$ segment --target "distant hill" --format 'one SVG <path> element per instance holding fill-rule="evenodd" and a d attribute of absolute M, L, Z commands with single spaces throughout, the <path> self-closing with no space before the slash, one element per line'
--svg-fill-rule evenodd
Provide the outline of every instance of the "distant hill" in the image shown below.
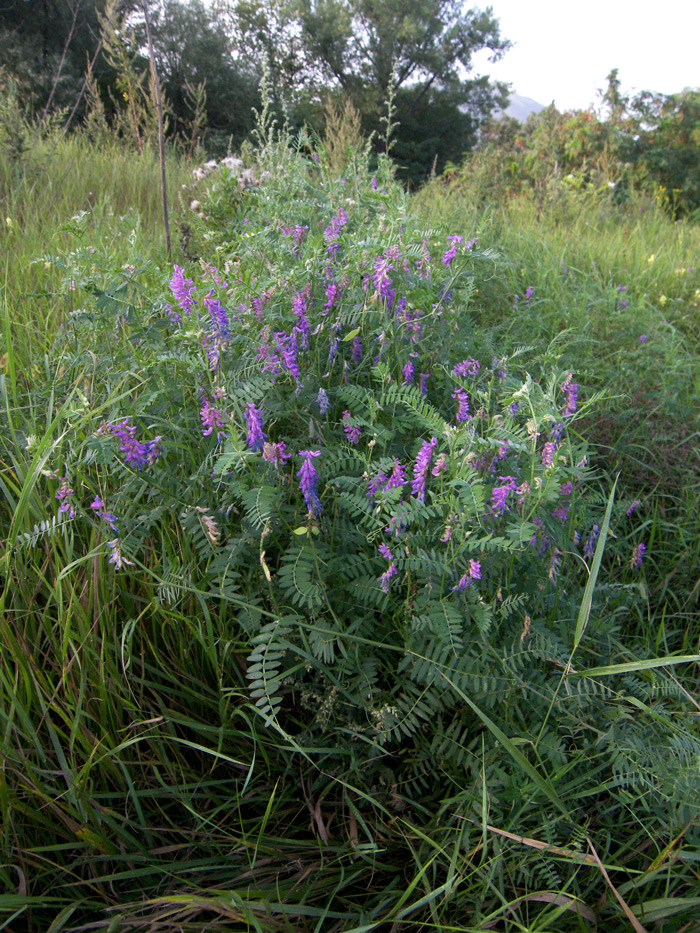
<path fill-rule="evenodd" d="M 523 123 L 531 113 L 538 113 L 545 109 L 545 106 L 530 98 L 515 93 L 511 95 L 509 105 L 505 111 L 501 111 L 498 115 L 502 115 L 514 118 Z"/>

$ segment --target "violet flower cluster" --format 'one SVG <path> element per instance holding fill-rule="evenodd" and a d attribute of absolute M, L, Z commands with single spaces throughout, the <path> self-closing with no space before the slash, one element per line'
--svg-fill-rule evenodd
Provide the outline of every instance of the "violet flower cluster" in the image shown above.
<path fill-rule="evenodd" d="M 431 440 L 423 443 L 416 459 L 413 472 L 413 479 L 411 485 L 413 495 L 420 501 L 425 501 L 426 489 L 426 481 L 432 458 L 437 442 L 437 438 L 432 436 Z"/>
<path fill-rule="evenodd" d="M 320 456 L 320 450 L 314 451 L 308 450 L 306 451 L 299 451 L 299 456 L 303 458 L 303 463 L 300 469 L 296 474 L 299 479 L 299 487 L 304 497 L 307 510 L 311 516 L 316 516 L 322 512 L 322 507 L 317 489 L 318 479 L 318 475 L 313 463 L 312 458 L 316 458 Z"/>
<path fill-rule="evenodd" d="M 130 424 L 130 418 L 128 417 L 117 423 L 106 423 L 101 426 L 98 433 L 103 434 L 108 433 L 120 440 L 120 451 L 124 456 L 125 465 L 141 470 L 155 463 L 160 457 L 162 453 L 162 436 L 157 436 L 150 441 L 140 442 L 135 437 L 136 427 Z"/>

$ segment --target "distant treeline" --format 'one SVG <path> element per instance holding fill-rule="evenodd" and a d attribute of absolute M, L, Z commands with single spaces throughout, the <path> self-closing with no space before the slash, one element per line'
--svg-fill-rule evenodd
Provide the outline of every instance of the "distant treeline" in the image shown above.
<path fill-rule="evenodd" d="M 472 74 L 472 56 L 486 47 L 495 61 L 510 48 L 490 10 L 465 10 L 461 0 L 427 0 L 411 5 L 399 0 L 222 0 L 209 5 L 198 0 L 149 0 L 158 75 L 165 94 L 168 138 L 190 155 L 198 144 L 212 156 L 239 149 L 253 129 L 253 109 L 260 106 L 260 82 L 265 68 L 279 119 L 294 128 L 306 125 L 323 137 L 331 120 L 351 104 L 356 132 L 384 151 L 391 134 L 393 156 L 404 179 L 415 185 L 460 163 L 469 152 L 489 153 L 490 168 L 508 189 L 536 188 L 554 171 L 606 179 L 621 187 L 641 184 L 650 188 L 677 213 L 692 211 L 700 205 L 700 95 L 696 89 L 669 96 L 644 92 L 633 98 L 624 97 L 616 71 L 611 72 L 602 103 L 606 120 L 588 111 L 559 114 L 552 106 L 523 124 L 492 116 L 508 102 L 507 86 Z M 153 89 L 148 67 L 142 0 L 11 0 L 0 8 L 0 82 L 11 83 L 18 100 L 35 120 L 62 120 L 62 126 L 82 127 L 94 137 L 109 132 L 142 149 L 154 133 Z"/>
<path fill-rule="evenodd" d="M 469 177 L 471 188 L 476 176 L 485 199 L 526 193 L 542 200 L 548 197 L 553 180 L 558 179 L 572 188 L 593 190 L 603 187 L 613 189 L 615 198 L 624 201 L 634 189 L 645 191 L 677 217 L 695 213 L 700 207 L 700 89 L 686 89 L 676 94 L 666 95 L 645 91 L 631 97 L 622 93 L 617 68 L 608 74 L 606 90 L 601 94 L 601 116 L 591 110 L 560 113 L 553 105 L 538 113 L 530 115 L 524 124 L 509 118 L 489 121 L 483 132 L 477 150 L 460 166 L 448 166 L 446 175 L 454 184 Z"/>

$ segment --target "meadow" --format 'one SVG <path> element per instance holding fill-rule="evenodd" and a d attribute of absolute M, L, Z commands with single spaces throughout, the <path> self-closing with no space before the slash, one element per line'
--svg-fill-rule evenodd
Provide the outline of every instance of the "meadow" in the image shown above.
<path fill-rule="evenodd" d="M 160 225 L 157 159 L 73 138 L 46 140 L 0 166 L 3 273 L 0 360 L 1 612 L 0 930 L 291 931 L 690 931 L 700 929 L 698 718 L 700 230 L 692 218 L 674 221 L 651 199 L 553 177 L 545 199 L 493 197 L 470 172 L 435 179 L 411 196 L 397 183 L 391 159 L 359 146 L 339 154 L 317 139 L 278 131 L 262 113 L 247 161 L 260 183 L 244 188 L 225 166 L 198 183 L 184 160 L 168 163 L 175 248 L 168 258 Z"/>

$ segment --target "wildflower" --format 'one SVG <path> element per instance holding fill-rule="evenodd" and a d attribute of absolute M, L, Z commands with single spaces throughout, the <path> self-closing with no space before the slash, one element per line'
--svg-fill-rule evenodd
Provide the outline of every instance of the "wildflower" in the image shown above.
<path fill-rule="evenodd" d="M 374 176 L 371 181 L 371 190 L 376 191 L 378 186 L 378 180 L 376 176 Z"/>
<path fill-rule="evenodd" d="M 347 222 L 347 215 L 344 209 L 341 207 L 331 220 L 330 224 L 324 229 L 324 239 L 327 245 L 327 252 L 334 259 L 339 250 L 339 246 L 338 239 L 342 228 Z"/>
<path fill-rule="evenodd" d="M 566 496 L 571 494 L 573 490 L 573 481 L 568 481 L 560 485 L 559 490 L 559 496 Z"/>
<path fill-rule="evenodd" d="M 412 361 L 409 359 L 406 364 L 402 369 L 402 373 L 405 385 L 406 384 L 413 382 L 415 377 L 415 367 Z"/>
<path fill-rule="evenodd" d="M 521 406 L 521 402 L 513 402 L 508 406 L 508 410 L 511 415 L 515 416 Z"/>
<path fill-rule="evenodd" d="M 294 328 L 301 336 L 301 345 L 303 349 L 308 349 L 309 345 L 310 331 L 310 325 L 306 316 L 307 306 L 307 297 L 304 293 L 304 290 L 296 293 L 292 301 L 292 309 L 297 318 L 297 323 Z"/>
<path fill-rule="evenodd" d="M 262 450 L 267 435 L 263 431 L 263 425 L 262 412 L 252 403 L 247 403 L 246 408 L 246 412 L 247 434 L 246 441 L 251 450 L 256 451 Z"/>
<path fill-rule="evenodd" d="M 140 442 L 134 438 L 136 427 L 129 423 L 129 417 L 116 424 L 110 423 L 103 424 L 98 433 L 109 433 L 113 436 L 118 437 L 120 441 L 120 451 L 124 456 L 124 461 L 126 465 L 134 467 L 139 470 L 153 464 L 162 454 L 161 436 L 156 436 L 152 441 Z"/>
<path fill-rule="evenodd" d="M 324 388 L 319 388 L 318 394 L 316 400 L 320 410 L 321 415 L 325 416 L 331 408 L 331 404 L 328 396 Z"/>
<path fill-rule="evenodd" d="M 630 558 L 629 566 L 633 569 L 637 570 L 641 569 L 642 562 L 646 549 L 646 545 L 643 543 L 639 543 L 634 547 L 631 559 Z"/>
<path fill-rule="evenodd" d="M 549 468 L 553 463 L 553 456 L 556 449 L 556 444 L 553 442 L 546 442 L 543 448 L 542 455 L 542 465 Z"/>
<path fill-rule="evenodd" d="M 507 510 L 507 501 L 510 491 L 517 489 L 517 482 L 515 477 L 511 476 L 499 476 L 498 479 L 505 484 L 501 486 L 495 486 L 492 490 L 491 502 L 494 515 L 501 515 Z"/>
<path fill-rule="evenodd" d="M 132 566 L 135 564 L 123 556 L 121 552 L 121 545 L 119 537 L 107 542 L 107 546 L 111 549 L 111 554 L 108 562 L 114 565 L 116 570 L 121 570 L 126 565 Z"/>
<path fill-rule="evenodd" d="M 426 485 L 426 479 L 432 458 L 433 452 L 437 444 L 437 438 L 433 437 L 430 442 L 424 442 L 417 456 L 413 471 L 412 490 L 413 495 L 421 501 L 425 501 Z"/>
<path fill-rule="evenodd" d="M 390 579 L 398 573 L 395 563 L 392 560 L 387 570 L 379 577 L 380 586 L 384 593 L 389 593 Z"/>
<path fill-rule="evenodd" d="M 349 410 L 343 411 L 344 430 L 349 443 L 356 445 L 359 443 L 361 432 L 361 426 L 352 424 Z"/>
<path fill-rule="evenodd" d="M 480 580 L 482 577 L 480 561 L 474 560 L 470 560 L 468 569 L 460 579 L 457 585 L 452 590 L 461 592 L 475 580 Z"/>
<path fill-rule="evenodd" d="M 325 292 L 327 300 L 322 313 L 323 315 L 327 315 L 330 309 L 334 304 L 336 300 L 340 295 L 342 291 L 340 287 L 335 281 L 331 281 L 327 287 Z"/>
<path fill-rule="evenodd" d="M 526 302 L 529 302 L 533 295 L 534 291 L 534 288 L 531 284 L 526 290 L 524 298 Z"/>
<path fill-rule="evenodd" d="M 362 358 L 363 348 L 360 340 L 357 336 L 353 339 L 352 350 L 352 363 L 359 363 Z"/>
<path fill-rule="evenodd" d="M 437 459 L 431 471 L 433 476 L 438 477 L 446 469 L 447 465 L 447 456 L 443 452 Z"/>
<path fill-rule="evenodd" d="M 375 259 L 375 266 L 372 280 L 377 293 L 382 298 L 391 304 L 395 296 L 395 292 L 392 288 L 392 281 L 388 273 L 393 269 L 393 264 L 390 260 L 391 258 L 386 255 Z"/>
<path fill-rule="evenodd" d="M 550 566 L 548 575 L 550 582 L 554 583 L 559 573 L 561 562 L 561 552 L 557 547 L 553 547 L 550 562 Z"/>
<path fill-rule="evenodd" d="M 419 377 L 420 383 L 420 391 L 423 396 L 427 396 L 427 381 L 430 375 L 426 373 L 421 373 Z"/>
<path fill-rule="evenodd" d="M 480 368 L 480 362 L 470 356 L 469 358 L 456 365 L 452 370 L 452 374 L 459 378 L 466 378 L 468 375 L 475 376 Z"/>
<path fill-rule="evenodd" d="M 286 368 L 292 376 L 299 384 L 300 380 L 300 372 L 297 360 L 297 332 L 295 328 L 288 336 L 285 332 L 275 332 L 274 336 L 278 350 Z"/>
<path fill-rule="evenodd" d="M 263 446 L 263 460 L 273 465 L 276 470 L 283 466 L 285 461 L 291 459 L 292 454 L 286 452 L 286 446 L 284 441 L 274 443 L 265 443 Z"/>
<path fill-rule="evenodd" d="M 640 506 L 641 502 L 640 500 L 634 500 L 629 507 L 626 512 L 627 517 L 631 516 L 638 506 Z"/>
<path fill-rule="evenodd" d="M 659 303 L 663 308 L 668 301 L 668 298 L 663 294 L 662 293 L 659 297 Z"/>
<path fill-rule="evenodd" d="M 112 530 L 119 534 L 119 531 L 117 523 L 117 518 L 113 513 L 105 512 L 105 502 L 97 495 L 90 505 L 90 508 L 95 511 L 97 515 L 103 519 Z"/>
<path fill-rule="evenodd" d="M 67 513 L 71 519 L 75 517 L 76 513 L 71 500 L 74 495 L 74 490 L 70 486 L 67 477 L 59 477 L 61 484 L 54 497 L 61 502 L 59 509 L 59 513 Z"/>
<path fill-rule="evenodd" d="M 217 430 L 217 436 L 220 441 L 223 434 L 217 429 L 223 428 L 223 413 L 212 405 L 205 395 L 202 400 L 200 415 L 203 436 L 211 435 L 216 428 Z"/>
<path fill-rule="evenodd" d="M 388 479 L 385 489 L 387 490 L 401 487 L 406 484 L 405 467 L 395 458 L 392 471 Z"/>
<path fill-rule="evenodd" d="M 176 302 L 188 316 L 196 302 L 193 296 L 195 289 L 193 279 L 184 279 L 184 271 L 182 267 L 174 265 L 174 273 L 173 278 L 168 281 Z"/>
<path fill-rule="evenodd" d="M 583 553 L 586 558 L 590 560 L 593 556 L 595 549 L 596 543 L 600 534 L 600 527 L 595 523 L 584 545 Z"/>
<path fill-rule="evenodd" d="M 385 473 L 380 472 L 374 477 L 369 479 L 367 497 L 372 498 L 375 496 L 382 484 L 386 482 L 388 478 Z"/>
<path fill-rule="evenodd" d="M 646 342 L 648 338 L 648 334 L 641 334 L 639 338 L 639 342 L 642 344 Z"/>
<path fill-rule="evenodd" d="M 304 462 L 296 475 L 300 478 L 299 487 L 304 497 L 308 512 L 312 515 L 318 515 L 323 510 L 320 501 L 317 490 L 318 476 L 312 461 L 312 458 L 320 457 L 321 451 L 309 451 L 299 451 L 299 456 L 304 458 Z"/>
<path fill-rule="evenodd" d="M 210 363 L 211 370 L 218 369 L 222 349 L 226 346 L 230 338 L 230 329 L 228 316 L 226 310 L 214 296 L 212 290 L 203 299 L 210 315 L 210 327 L 203 341 Z"/>
<path fill-rule="evenodd" d="M 469 403 L 468 396 L 464 389 L 459 387 L 452 393 L 452 398 L 456 399 L 458 406 L 458 410 L 456 416 L 456 421 L 459 423 L 463 423 L 467 420 L 469 413 Z"/>

